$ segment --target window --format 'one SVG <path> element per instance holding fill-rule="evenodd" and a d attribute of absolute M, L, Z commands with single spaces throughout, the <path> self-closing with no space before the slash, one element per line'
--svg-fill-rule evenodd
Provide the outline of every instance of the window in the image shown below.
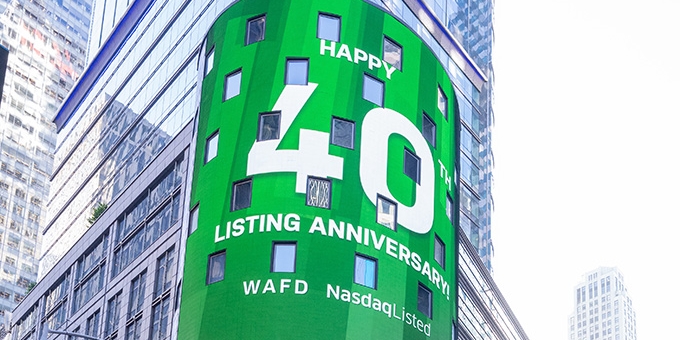
<path fill-rule="evenodd" d="M 222 249 L 222 251 L 209 255 L 208 268 L 208 272 L 206 281 L 208 285 L 216 282 L 223 281 L 225 273 L 226 251 Z"/>
<path fill-rule="evenodd" d="M 233 187 L 232 198 L 232 211 L 234 211 L 250 207 L 251 202 L 252 180 L 248 179 L 238 182 L 234 183 Z"/>
<path fill-rule="evenodd" d="M 448 118 L 448 100 L 440 86 L 439 88 L 438 86 L 438 107 L 440 111 L 445 116 L 443 117 Z"/>
<path fill-rule="evenodd" d="M 153 306 L 152 310 L 151 333 L 150 340 L 158 340 L 165 339 L 169 338 L 169 320 L 171 299 L 170 296 L 166 296 L 159 302 Z"/>
<path fill-rule="evenodd" d="M 286 242 L 274 242 L 273 247 L 271 263 L 271 272 L 278 272 L 293 273 L 295 272 L 296 258 L 296 243 Z"/>
<path fill-rule="evenodd" d="M 378 195 L 376 207 L 377 215 L 377 222 L 393 230 L 396 230 L 396 204 L 382 196 Z"/>
<path fill-rule="evenodd" d="M 160 256 L 157 260 L 157 264 L 155 286 L 155 297 L 159 296 L 172 287 L 172 283 L 173 279 L 176 275 L 174 268 L 175 261 L 174 260 L 174 248 L 171 248 Z"/>
<path fill-rule="evenodd" d="M 307 192 L 306 205 L 311 206 L 325 208 L 330 208 L 331 188 L 331 181 L 326 179 L 316 178 L 312 177 L 308 177 L 307 184 Z"/>
<path fill-rule="evenodd" d="M 98 309 L 94 314 L 87 318 L 86 323 L 86 329 L 85 334 L 93 336 L 97 336 L 99 332 L 100 311 Z"/>
<path fill-rule="evenodd" d="M 309 60 L 305 59 L 288 59 L 286 62 L 286 66 L 285 85 L 307 85 L 308 81 L 308 76 Z"/>
<path fill-rule="evenodd" d="M 205 63 L 205 71 L 204 76 L 205 76 L 212 70 L 214 63 L 214 45 L 207 54 L 206 56 Z"/>
<path fill-rule="evenodd" d="M 265 15 L 261 15 L 263 16 L 256 17 L 248 20 L 247 24 L 246 41 L 246 45 L 248 45 L 260 41 L 264 40 L 265 32 Z"/>
<path fill-rule="evenodd" d="M 443 268 L 445 268 L 445 245 L 441 239 L 435 234 L 434 243 L 434 258 L 437 263 Z"/>
<path fill-rule="evenodd" d="M 447 192 L 446 201 L 446 214 L 450 221 L 453 222 L 453 200 Z"/>
<path fill-rule="evenodd" d="M 422 133 L 425 138 L 430 144 L 432 147 L 436 147 L 436 126 L 433 120 L 423 111 L 422 120 Z"/>
<path fill-rule="evenodd" d="M 261 113 L 259 116 L 258 141 L 274 140 L 280 138 L 279 134 L 280 128 L 281 112 L 270 112 L 268 113 Z"/>
<path fill-rule="evenodd" d="M 142 307 L 144 302 L 145 292 L 145 286 L 146 272 L 143 272 L 132 280 L 129 294 L 130 298 L 128 308 L 128 317 L 132 317 L 138 313 L 142 311 Z"/>
<path fill-rule="evenodd" d="M 417 309 L 424 314 L 429 318 L 432 318 L 432 294 L 430 290 L 421 283 L 419 281 L 418 288 L 418 296 Z"/>
<path fill-rule="evenodd" d="M 377 273 L 377 260 L 373 258 L 370 258 L 364 255 L 357 254 L 355 255 L 354 278 L 354 283 L 362 285 L 371 288 L 376 289 Z"/>
<path fill-rule="evenodd" d="M 121 298 L 122 292 L 118 292 L 115 296 L 108 301 L 105 328 L 105 337 L 110 335 L 117 330 L 118 322 L 119 322 L 120 314 Z"/>
<path fill-rule="evenodd" d="M 198 220 L 199 206 L 198 204 L 190 211 L 189 224 L 189 235 L 190 235 L 195 231 L 196 231 L 198 226 L 197 224 Z"/>
<path fill-rule="evenodd" d="M 384 36 L 383 53 L 383 60 L 389 64 L 395 67 L 396 69 L 401 70 L 402 51 L 402 47 L 398 44 L 389 38 L 385 37 Z"/>
<path fill-rule="evenodd" d="M 368 75 L 364 73 L 363 92 L 363 99 L 367 100 L 381 107 L 383 106 L 384 84 L 383 82 Z"/>
<path fill-rule="evenodd" d="M 339 42 L 340 30 L 340 24 L 341 22 L 340 17 L 334 15 L 321 13 L 318 15 L 317 34 L 317 38 L 332 41 Z"/>
<path fill-rule="evenodd" d="M 404 173 L 406 175 L 417 183 L 419 183 L 420 177 L 420 159 L 413 153 L 409 150 L 405 148 L 404 151 Z"/>
<path fill-rule="evenodd" d="M 340 118 L 332 117 L 331 138 L 331 144 L 351 149 L 353 149 L 354 144 L 355 124 L 353 121 L 345 120 Z"/>
<path fill-rule="evenodd" d="M 219 131 L 215 131 L 206 141 L 205 159 L 203 163 L 207 163 L 211 160 L 217 156 L 218 143 L 219 137 Z"/>
<path fill-rule="evenodd" d="M 224 85 L 223 97 L 223 101 L 230 99 L 240 94 L 241 81 L 242 75 L 241 68 L 225 76 Z"/>

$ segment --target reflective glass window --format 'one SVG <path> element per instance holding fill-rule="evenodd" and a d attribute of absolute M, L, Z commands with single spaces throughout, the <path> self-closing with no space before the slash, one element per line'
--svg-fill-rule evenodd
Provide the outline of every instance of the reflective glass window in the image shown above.
<path fill-rule="evenodd" d="M 209 137 L 208 138 L 206 142 L 205 159 L 205 163 L 209 162 L 211 160 L 217 156 L 218 145 L 219 135 L 219 131 L 218 131 L 214 133 Z"/>
<path fill-rule="evenodd" d="M 246 45 L 263 40 L 265 35 L 265 16 L 264 15 L 248 20 L 247 25 L 246 41 Z"/>
<path fill-rule="evenodd" d="M 205 63 L 205 70 L 204 75 L 206 75 L 212 70 L 214 63 L 214 46 L 208 53 L 206 56 Z"/>
<path fill-rule="evenodd" d="M 432 294 L 430 290 L 421 283 L 418 283 L 418 296 L 417 309 L 424 314 L 429 318 L 433 317 L 432 316 Z"/>
<path fill-rule="evenodd" d="M 295 272 L 296 256 L 296 243 L 284 242 L 274 242 L 273 246 L 271 264 L 271 272 L 280 272 L 293 273 Z"/>
<path fill-rule="evenodd" d="M 355 255 L 354 278 L 354 283 L 362 285 L 371 288 L 376 289 L 377 275 L 377 260 L 373 258 L 368 257 L 364 255 L 357 254 Z"/>
<path fill-rule="evenodd" d="M 446 214 L 450 221 L 453 222 L 453 199 L 447 193 L 446 202 Z"/>
<path fill-rule="evenodd" d="M 224 87 L 223 100 L 227 100 L 232 98 L 240 94 L 241 81 L 242 75 L 240 68 L 239 70 L 233 72 L 225 76 Z"/>
<path fill-rule="evenodd" d="M 445 267 L 445 245 L 441 239 L 436 235 L 435 234 L 434 241 L 434 257 L 436 262 L 443 268 Z"/>
<path fill-rule="evenodd" d="M 191 210 L 189 220 L 189 235 L 190 235 L 195 231 L 197 230 L 197 225 L 199 210 L 199 205 L 197 205 Z"/>
<path fill-rule="evenodd" d="M 346 148 L 353 149 L 354 144 L 355 124 L 353 121 L 346 120 L 334 117 L 332 118 L 331 137 L 331 144 L 341 146 Z"/>
<path fill-rule="evenodd" d="M 331 181 L 326 179 L 312 177 L 308 177 L 307 185 L 306 200 L 306 205 L 311 206 L 326 208 L 330 208 L 331 188 Z"/>
<path fill-rule="evenodd" d="M 258 141 L 263 141 L 270 140 L 279 139 L 281 112 L 269 112 L 267 113 L 261 113 L 259 117 L 259 122 Z"/>
<path fill-rule="evenodd" d="M 436 147 L 436 126 L 434 122 L 427 114 L 423 112 L 422 117 L 422 133 L 426 140 L 434 147 Z"/>
<path fill-rule="evenodd" d="M 402 47 L 398 44 L 389 38 L 384 36 L 383 43 L 383 60 L 397 69 L 400 70 L 402 69 Z"/>
<path fill-rule="evenodd" d="M 438 87 L 438 108 L 445 118 L 448 118 L 448 100 L 441 87 Z"/>
<path fill-rule="evenodd" d="M 384 83 L 381 81 L 366 74 L 364 74 L 363 91 L 363 99 L 367 100 L 381 107 L 383 106 L 384 88 Z"/>
<path fill-rule="evenodd" d="M 250 207 L 251 202 L 252 190 L 252 180 L 248 179 L 240 182 L 238 182 L 233 185 L 232 200 L 232 211 L 233 211 Z"/>
<path fill-rule="evenodd" d="M 341 22 L 340 17 L 328 14 L 324 14 L 320 13 L 318 17 L 317 38 L 332 41 L 339 42 L 340 30 L 340 24 Z"/>
<path fill-rule="evenodd" d="M 285 85 L 307 85 L 308 81 L 308 74 L 309 60 L 305 59 L 288 59 L 286 62 L 286 66 Z"/>
<path fill-rule="evenodd" d="M 210 284 L 224 280 L 225 273 L 226 251 L 223 250 L 217 253 L 212 254 L 209 256 L 208 267 L 208 272 L 206 282 Z"/>
<path fill-rule="evenodd" d="M 385 226 L 393 230 L 396 230 L 396 204 L 382 196 L 378 195 L 376 207 L 377 215 L 377 223 Z"/>

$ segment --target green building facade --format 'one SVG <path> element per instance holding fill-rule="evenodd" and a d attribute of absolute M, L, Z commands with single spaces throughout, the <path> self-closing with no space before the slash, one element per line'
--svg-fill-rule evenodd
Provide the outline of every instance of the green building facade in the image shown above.
<path fill-rule="evenodd" d="M 380 9 L 361 1 L 250 1 L 237 1 L 218 18 L 208 33 L 200 66 L 204 73 L 196 130 L 195 153 L 191 186 L 191 212 L 182 286 L 178 339 L 452 339 L 456 322 L 457 302 L 456 167 L 458 122 L 455 93 L 445 70 L 427 45 L 405 25 Z"/>

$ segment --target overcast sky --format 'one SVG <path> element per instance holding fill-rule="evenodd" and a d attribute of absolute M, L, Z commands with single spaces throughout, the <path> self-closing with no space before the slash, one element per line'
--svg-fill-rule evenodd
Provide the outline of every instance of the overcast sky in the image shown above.
<path fill-rule="evenodd" d="M 494 140 L 495 172 L 493 230 L 495 279 L 529 337 L 534 340 L 568 339 L 568 317 L 573 309 L 574 288 L 584 273 L 600 266 L 617 266 L 622 273 L 637 316 L 638 340 L 678 338 L 676 326 L 680 318 L 680 252 L 678 212 L 680 208 L 680 113 L 677 102 L 680 97 L 680 1 L 666 0 L 634 1 L 594 0 L 516 0 L 495 2 L 495 41 L 494 62 L 496 71 Z"/>

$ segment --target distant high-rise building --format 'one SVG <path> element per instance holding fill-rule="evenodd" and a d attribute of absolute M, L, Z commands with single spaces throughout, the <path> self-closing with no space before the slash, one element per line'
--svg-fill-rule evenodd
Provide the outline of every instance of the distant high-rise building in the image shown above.
<path fill-rule="evenodd" d="M 596 339 L 607 340 L 636 340 L 636 316 L 621 273 L 614 267 L 601 267 L 584 275 L 583 281 L 576 286 L 574 298 L 574 310 L 569 319 L 569 340 L 592 340 Z"/>
<path fill-rule="evenodd" d="M 4 9 L 0 15 L 0 44 L 8 49 L 8 54 L 0 114 L 0 258 L 3 266 L 0 275 L 0 313 L 13 309 L 24 297 L 37 280 L 39 251 L 41 240 L 40 228 L 44 225 L 50 175 L 52 171 L 53 155 L 56 144 L 56 130 L 52 120 L 58 108 L 84 69 L 91 8 L 88 0 L 36 0 L 24 1 L 1 1 L 0 8 Z"/>

